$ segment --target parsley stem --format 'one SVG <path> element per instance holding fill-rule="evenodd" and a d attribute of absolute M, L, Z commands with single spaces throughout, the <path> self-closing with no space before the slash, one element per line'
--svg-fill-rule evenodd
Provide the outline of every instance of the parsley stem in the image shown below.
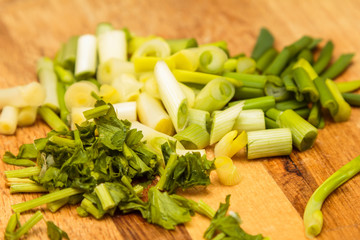
<path fill-rule="evenodd" d="M 49 191 L 42 186 L 38 184 L 34 183 L 14 183 L 10 185 L 10 193 L 24 193 L 41 192 L 47 192 Z"/>
<path fill-rule="evenodd" d="M 42 118 L 50 127 L 56 131 L 60 132 L 64 131 L 68 131 L 69 129 L 66 124 L 62 121 L 56 113 L 48 107 L 44 106 L 42 106 L 38 108 L 38 112 Z"/>
<path fill-rule="evenodd" d="M 107 105 L 103 105 L 84 111 L 83 114 L 87 120 L 100 117 L 106 115 L 109 109 L 110 109 L 110 105 L 109 105 L 105 104 Z"/>
<path fill-rule="evenodd" d="M 17 213 L 13 213 L 15 214 L 12 214 L 7 224 L 5 232 L 5 235 L 9 234 L 14 233 L 19 221 L 19 214 Z"/>
<path fill-rule="evenodd" d="M 30 200 L 26 202 L 18 203 L 19 204 L 12 205 L 12 209 L 16 212 L 20 213 L 31 209 L 42 205 L 47 203 L 56 201 L 70 196 L 78 194 L 83 192 L 84 191 L 72 188 L 67 188 L 47 194 L 35 199 Z"/>
<path fill-rule="evenodd" d="M 69 198 L 66 197 L 66 198 L 61 199 L 56 201 L 50 202 L 46 204 L 48 209 L 52 212 L 54 213 L 55 212 L 62 207 L 68 203 Z"/>
<path fill-rule="evenodd" d="M 312 238 L 318 235 L 321 231 L 323 223 L 323 215 L 321 211 L 322 204 L 331 193 L 347 181 L 360 172 L 360 155 L 346 164 L 338 170 L 328 178 L 317 188 L 308 201 L 304 213 L 303 220 L 304 218 L 305 232 L 308 238 Z"/>
<path fill-rule="evenodd" d="M 41 212 L 39 211 L 38 211 L 33 215 L 31 216 L 29 220 L 24 223 L 15 233 L 13 238 L 11 239 L 18 239 L 28 232 L 32 227 L 42 219 L 43 219 L 43 216 Z"/>
<path fill-rule="evenodd" d="M 33 167 L 30 167 L 19 169 L 7 171 L 4 172 L 7 178 L 26 178 L 32 176 L 38 175 L 40 172 L 41 168 L 37 166 Z"/>
<path fill-rule="evenodd" d="M 103 209 L 106 210 L 110 209 L 116 206 L 116 205 L 107 188 L 105 184 L 102 183 L 102 184 L 97 185 L 95 189 L 95 192 L 101 203 Z"/>
<path fill-rule="evenodd" d="M 77 144 L 76 144 L 75 140 L 62 137 L 61 137 L 54 135 L 49 138 L 49 141 L 55 144 L 60 146 L 64 146 L 72 148 L 75 148 Z"/>

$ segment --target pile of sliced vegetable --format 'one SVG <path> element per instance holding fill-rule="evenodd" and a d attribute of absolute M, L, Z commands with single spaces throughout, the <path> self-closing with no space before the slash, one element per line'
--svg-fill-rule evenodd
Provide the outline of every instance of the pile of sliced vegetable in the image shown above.
<path fill-rule="evenodd" d="M 360 81 L 340 82 L 332 81 L 350 65 L 353 54 L 343 54 L 334 63 L 330 64 L 334 46 L 330 40 L 320 51 L 318 46 L 321 40 L 305 36 L 287 46 L 279 52 L 274 48 L 274 38 L 266 28 L 262 29 L 250 57 L 240 54 L 231 56 L 224 41 L 199 45 L 195 39 L 164 39 L 157 36 L 139 37 L 125 29 L 115 29 L 110 23 L 100 23 L 96 30 L 96 35 L 87 34 L 73 37 L 63 44 L 53 60 L 45 57 L 38 60 L 37 71 L 39 81 L 23 86 L 0 90 L 0 134 L 14 134 L 17 126 L 27 126 L 35 122 L 37 114 L 53 129 L 45 138 L 38 139 L 32 144 L 22 145 L 17 156 L 7 151 L 2 160 L 9 164 L 28 167 L 5 172 L 10 192 L 47 192 L 43 196 L 30 201 L 13 205 L 14 214 L 9 221 L 5 235 L 5 239 L 18 239 L 43 217 L 39 211 L 29 221 L 20 227 L 18 214 L 44 204 L 53 212 L 68 204 L 80 204 L 76 209 L 81 218 L 90 215 L 99 220 L 106 214 L 126 213 L 138 211 L 146 221 L 172 230 L 177 225 L 190 221 L 195 212 L 211 218 L 211 225 L 203 236 L 207 239 L 265 239 L 260 235 L 250 236 L 239 227 L 240 219 L 236 213 L 226 214 L 229 207 L 229 196 L 216 212 L 203 201 L 195 202 L 176 194 L 177 190 L 210 184 L 210 172 L 215 169 L 221 184 L 234 185 L 240 183 L 240 175 L 231 158 L 245 147 L 248 159 L 290 155 L 294 146 L 299 151 L 310 149 L 316 141 L 319 128 L 323 128 L 325 124 L 323 113 L 328 111 L 335 123 L 348 120 L 351 113 L 351 105 L 360 106 L 359 94 L 351 93 L 360 87 Z M 332 191 L 360 171 L 358 157 L 352 163 L 351 174 L 346 165 L 325 182 L 314 194 L 305 210 L 304 219 L 307 236 L 312 237 L 320 233 L 322 224 L 321 204 Z M 60 229 L 48 222 L 49 238 L 54 239 L 68 236 Z M 209 146 L 214 146 L 215 160 L 207 159 L 205 149 Z M 313 54 L 319 50 L 319 56 L 315 59 Z"/>

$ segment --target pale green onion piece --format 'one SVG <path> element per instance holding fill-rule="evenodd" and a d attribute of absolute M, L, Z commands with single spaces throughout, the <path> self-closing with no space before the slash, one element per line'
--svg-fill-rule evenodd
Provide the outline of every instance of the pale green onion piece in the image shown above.
<path fill-rule="evenodd" d="M 79 79 L 85 79 L 91 77 L 95 74 L 96 70 L 97 58 L 97 40 L 95 36 L 90 34 L 86 34 L 79 37 L 78 40 L 76 60 L 75 67 L 75 76 Z"/>
<path fill-rule="evenodd" d="M 171 54 L 173 54 L 180 51 L 184 49 L 197 47 L 198 45 L 198 44 L 195 38 L 186 38 L 184 39 L 167 39 L 166 42 L 168 43 L 171 50 Z"/>
<path fill-rule="evenodd" d="M 32 82 L 28 84 L 20 86 L 12 87 L 13 88 L 0 89 L 0 110 L 5 106 L 21 107 L 32 106 L 40 106 L 44 101 L 46 97 L 46 93 L 44 87 L 40 83 L 36 82 Z"/>
<path fill-rule="evenodd" d="M 239 58 L 237 63 L 236 72 L 241 73 L 246 73 L 251 74 L 255 72 L 256 70 L 256 63 L 254 59 L 247 57 L 243 57 Z"/>
<path fill-rule="evenodd" d="M 232 72 L 236 71 L 237 63 L 238 62 L 237 59 L 231 58 L 227 60 L 224 64 L 224 72 Z"/>
<path fill-rule="evenodd" d="M 97 185 L 94 190 L 101 203 L 102 207 L 105 211 L 115 207 L 116 205 L 109 191 L 104 183 L 100 183 L 102 184 Z"/>
<path fill-rule="evenodd" d="M 280 87 L 275 85 L 275 84 L 268 82 L 265 86 L 265 87 L 264 91 L 267 96 L 273 96 L 275 99 L 275 101 L 283 101 L 289 99 L 291 96 L 290 92 L 286 90 L 286 87 L 284 86 L 280 86 Z"/>
<path fill-rule="evenodd" d="M 111 103 L 112 104 L 120 102 L 121 100 L 119 92 L 112 86 L 108 84 L 103 84 L 100 86 L 99 93 L 99 97 L 101 97 L 101 99 L 107 103 Z"/>
<path fill-rule="evenodd" d="M 161 60 L 164 60 L 170 69 L 174 69 L 175 67 L 175 62 L 170 58 L 165 58 L 165 59 L 158 57 L 144 56 L 146 57 L 137 57 L 133 59 L 134 66 L 135 72 L 139 73 L 144 72 L 148 72 L 153 71 L 157 62 Z"/>
<path fill-rule="evenodd" d="M 265 121 L 264 114 L 263 110 L 259 109 L 254 109 L 250 110 L 242 110 L 239 115 L 236 119 L 233 129 L 234 129 L 240 132 L 245 131 L 247 132 L 257 130 L 264 130 L 265 128 Z"/>
<path fill-rule="evenodd" d="M 190 124 L 183 130 L 179 132 L 175 135 L 173 136 L 187 149 L 201 149 L 209 145 L 209 141 L 210 137 L 209 134 L 206 129 L 205 130 L 202 126 L 195 124 Z"/>
<path fill-rule="evenodd" d="M 161 99 L 172 121 L 176 131 L 180 131 L 185 128 L 188 120 L 188 103 L 185 95 L 182 91 L 178 81 L 177 81 L 172 73 L 164 61 L 159 61 L 155 67 L 155 75 Z"/>
<path fill-rule="evenodd" d="M 151 73 L 147 76 L 142 78 L 140 78 L 140 82 L 142 82 L 144 83 L 142 88 L 142 92 L 146 92 L 153 97 L 159 99 L 161 99 L 160 94 L 158 88 L 157 82 L 153 73 Z"/>
<path fill-rule="evenodd" d="M 39 59 L 37 69 L 38 69 L 37 73 L 40 84 L 43 86 L 46 92 L 46 97 L 43 103 L 43 105 L 50 106 L 53 110 L 57 111 L 59 108 L 59 104 L 57 96 L 57 77 L 55 73 L 53 68 L 51 69 L 46 66 L 43 65 L 44 61 Z"/>
<path fill-rule="evenodd" d="M 340 82 L 335 82 L 338 88 L 341 93 L 345 93 L 352 92 L 360 88 L 360 80 L 352 80 L 354 81 Z"/>
<path fill-rule="evenodd" d="M 162 105 L 162 104 L 159 100 L 154 98 L 146 92 L 142 92 L 139 96 L 137 100 L 137 112 L 139 117 L 139 121 L 144 124 L 160 132 L 164 133 L 168 135 L 174 135 L 174 128 L 171 120 L 169 116 Z"/>
<path fill-rule="evenodd" d="M 179 83 L 182 90 L 184 94 L 185 95 L 188 102 L 188 107 L 190 107 L 190 108 L 194 106 L 195 102 L 195 94 L 194 90 L 190 87 L 187 86 L 187 85 L 180 83 Z"/>
<path fill-rule="evenodd" d="M 86 119 L 84 115 L 83 116 L 83 112 L 91 109 L 91 107 L 74 107 L 71 109 L 70 120 L 71 124 L 71 129 L 74 130 L 76 129 L 76 124 L 79 125 L 84 122 L 86 121 Z"/>
<path fill-rule="evenodd" d="M 167 42 L 164 40 L 160 38 L 156 38 L 147 41 L 142 44 L 136 49 L 131 58 L 131 62 L 132 61 L 137 57 L 144 57 L 149 56 L 163 58 L 169 57 L 171 52 L 170 48 Z"/>
<path fill-rule="evenodd" d="M 235 91 L 234 87 L 231 83 L 226 80 L 222 78 L 218 78 L 211 81 L 207 84 L 205 86 L 197 95 L 195 99 L 194 108 L 207 111 L 211 113 L 213 111 L 222 109 L 232 98 L 234 95 Z"/>
<path fill-rule="evenodd" d="M 238 79 L 241 83 L 242 81 L 242 87 L 260 88 L 264 88 L 266 83 L 268 79 L 267 76 L 261 75 L 250 74 L 246 73 L 241 73 L 227 72 L 222 75 L 229 78 Z"/>
<path fill-rule="evenodd" d="M 16 130 L 18 119 L 18 114 L 19 110 L 17 107 L 9 106 L 5 106 L 0 114 L 0 134 L 4 134 L 9 135 L 14 134 Z"/>
<path fill-rule="evenodd" d="M 140 93 L 140 89 L 142 88 L 143 84 L 137 80 L 135 76 L 132 74 L 121 74 L 120 76 L 113 80 L 112 85 L 117 91 L 119 93 L 120 99 L 121 102 L 132 101 L 136 101 Z"/>
<path fill-rule="evenodd" d="M 96 99 L 90 95 L 92 94 L 90 93 L 94 92 L 99 95 L 99 90 L 95 84 L 88 81 L 80 81 L 71 85 L 66 91 L 64 96 L 66 107 L 66 108 L 70 110 L 74 107 L 93 107 L 96 101 Z"/>
<path fill-rule="evenodd" d="M 113 107 L 117 116 L 117 118 L 121 120 L 136 121 L 137 119 L 137 103 L 134 101 L 129 101 L 131 102 L 126 102 L 113 104 Z"/>
<path fill-rule="evenodd" d="M 184 70 L 190 71 L 194 71 L 198 68 L 199 64 L 198 57 L 197 53 L 192 50 L 184 49 L 172 55 L 167 59 L 171 60 L 174 64 L 174 68 Z"/>
<path fill-rule="evenodd" d="M 68 203 L 68 199 L 70 198 L 64 198 L 53 202 L 47 203 L 47 209 L 48 209 L 53 213 L 60 209 L 60 208 L 64 206 Z"/>
<path fill-rule="evenodd" d="M 196 153 L 196 152 L 200 154 L 202 156 L 206 155 L 206 150 L 204 149 L 176 149 L 176 154 L 180 156 L 186 155 L 188 153 Z"/>
<path fill-rule="evenodd" d="M 228 58 L 226 53 L 220 48 L 215 46 L 203 46 L 198 48 L 199 54 L 199 65 L 198 69 L 202 72 L 214 74 L 222 73 L 224 64 Z"/>
<path fill-rule="evenodd" d="M 197 109 L 190 108 L 189 111 L 189 120 L 188 124 L 196 124 L 204 128 L 204 129 L 208 129 L 209 128 L 210 120 L 210 115 L 208 111 L 201 110 Z"/>
<path fill-rule="evenodd" d="M 330 112 L 335 122 L 339 122 L 346 121 L 350 118 L 351 112 L 351 107 L 344 99 L 341 93 L 338 89 L 335 83 L 330 79 L 326 79 L 325 82 L 326 86 L 327 86 L 338 105 L 338 111 L 335 113 Z"/>
<path fill-rule="evenodd" d="M 71 71 L 72 72 L 74 72 L 74 70 L 76 59 L 77 46 L 78 40 L 78 36 L 71 36 L 68 41 L 64 44 L 62 49 L 61 50 L 61 56 L 58 56 L 56 63 L 61 65 L 64 68 Z"/>
<path fill-rule="evenodd" d="M 128 43 L 128 54 L 132 55 L 141 45 L 150 40 L 158 38 L 157 36 L 151 35 L 149 36 L 144 37 L 140 36 L 132 36 Z"/>
<path fill-rule="evenodd" d="M 218 75 L 205 73 L 182 70 L 180 70 L 176 69 L 172 71 L 175 77 L 179 82 L 200 84 L 204 85 L 217 78 L 222 77 Z M 231 82 L 235 87 L 240 87 L 243 85 L 241 81 L 230 77 L 224 77 L 227 81 Z"/>
<path fill-rule="evenodd" d="M 102 22 L 98 24 L 96 28 L 96 36 L 98 36 L 98 37 L 103 34 L 107 32 L 112 31 L 114 28 L 111 23 L 106 22 Z"/>
<path fill-rule="evenodd" d="M 314 69 L 308 61 L 302 58 L 301 58 L 294 64 L 293 69 L 300 68 L 298 67 L 302 68 L 306 71 L 312 81 L 318 77 L 318 75 Z"/>
<path fill-rule="evenodd" d="M 213 113 L 212 120 L 210 135 L 210 145 L 215 143 L 219 141 L 222 137 L 233 129 L 236 120 L 242 110 L 244 104 L 245 103 L 241 102 L 240 103 L 221 111 L 216 111 Z"/>
<path fill-rule="evenodd" d="M 99 36 L 98 37 L 98 46 L 99 62 L 102 63 L 107 61 L 110 59 L 114 58 L 119 59 L 125 61 L 127 60 L 127 44 L 126 37 L 124 31 L 120 30 L 112 30 L 104 33 Z"/>
<path fill-rule="evenodd" d="M 252 159 L 277 156 L 290 155 L 292 151 L 292 135 L 290 129 L 286 128 L 278 128 L 276 129 L 268 129 L 264 130 L 252 131 L 247 133 L 248 140 L 247 153 L 247 158 Z"/>
<path fill-rule="evenodd" d="M 115 79 L 121 75 L 125 73 L 130 74 L 135 74 L 134 63 L 130 62 L 123 61 L 119 59 L 112 58 L 105 62 L 99 64 L 97 72 L 97 79 L 100 84 L 111 84 L 113 81 Z"/>
<path fill-rule="evenodd" d="M 226 156 L 230 158 L 232 157 L 243 148 L 246 146 L 247 142 L 247 135 L 245 131 L 242 131 L 240 135 L 238 135 L 238 131 L 237 130 L 233 130 L 228 133 L 215 145 L 214 149 L 214 153 L 215 157 L 224 156 Z"/>

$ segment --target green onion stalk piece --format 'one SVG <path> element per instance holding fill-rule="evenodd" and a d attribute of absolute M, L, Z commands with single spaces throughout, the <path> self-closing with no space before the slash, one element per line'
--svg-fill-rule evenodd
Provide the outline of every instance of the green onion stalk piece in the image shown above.
<path fill-rule="evenodd" d="M 223 71 L 224 63 L 227 61 L 228 57 L 225 51 L 224 52 L 221 48 L 214 46 L 202 46 L 197 49 L 199 56 L 199 63 L 198 70 L 205 73 L 215 74 L 219 74 Z"/>
<path fill-rule="evenodd" d="M 190 124 L 183 130 L 177 133 L 174 137 L 175 138 L 187 149 L 202 149 L 209 145 L 210 138 L 209 134 L 205 128 L 199 125 L 195 124 Z"/>
<path fill-rule="evenodd" d="M 316 38 L 318 39 L 312 39 L 311 43 L 305 48 L 312 50 L 315 49 L 322 40 L 321 38 Z"/>
<path fill-rule="evenodd" d="M 321 106 L 328 109 L 332 115 L 335 115 L 338 111 L 339 106 L 336 100 L 332 94 L 330 90 L 326 84 L 326 82 L 324 78 L 319 77 L 314 80 L 314 83 L 319 92 Z"/>
<path fill-rule="evenodd" d="M 67 70 L 74 72 L 75 65 L 76 59 L 77 48 L 78 40 L 78 36 L 73 36 L 69 38 L 69 39 L 63 46 L 60 51 L 56 59 L 56 64 L 58 64 Z"/>
<path fill-rule="evenodd" d="M 360 88 L 360 80 L 352 80 L 354 81 L 340 82 L 336 82 L 336 84 L 338 88 L 341 93 L 345 93 L 352 92 Z"/>
<path fill-rule="evenodd" d="M 293 110 L 300 116 L 305 119 L 309 119 L 308 118 L 310 114 L 310 109 L 307 107 L 303 108 Z M 321 114 L 320 116 L 320 120 L 322 118 Z"/>
<path fill-rule="evenodd" d="M 284 111 L 288 109 L 293 109 L 293 110 L 302 108 L 307 107 L 307 102 L 305 101 L 300 102 L 294 99 L 290 99 L 292 100 L 288 100 L 276 103 L 275 106 L 275 108 L 281 111 Z"/>
<path fill-rule="evenodd" d="M 308 119 L 307 119 L 309 123 L 311 123 L 314 127 L 318 127 L 320 123 L 321 117 L 321 107 L 320 102 L 318 102 L 313 104 L 309 114 Z"/>
<path fill-rule="evenodd" d="M 67 84 L 71 84 L 76 81 L 76 80 L 73 74 L 70 70 L 68 70 L 59 65 L 55 65 L 54 68 L 55 72 L 57 76 L 60 81 Z"/>
<path fill-rule="evenodd" d="M 239 58 L 237 63 L 236 72 L 241 73 L 253 74 L 256 70 L 256 63 L 254 59 L 247 57 L 243 57 Z"/>
<path fill-rule="evenodd" d="M 331 60 L 332 54 L 334 47 L 333 43 L 330 41 L 328 41 L 324 47 L 323 47 L 317 60 L 314 64 L 313 67 L 315 71 L 320 75 L 330 62 Z"/>
<path fill-rule="evenodd" d="M 185 128 L 188 121 L 188 103 L 186 98 L 178 82 L 164 61 L 159 61 L 155 67 L 155 74 L 161 99 L 174 125 L 176 132 L 180 131 Z"/>
<path fill-rule="evenodd" d="M 304 100 L 304 96 L 303 95 L 299 90 L 291 74 L 289 74 L 283 77 L 283 81 L 285 86 L 285 89 L 290 92 L 293 92 L 296 100 L 300 102 Z"/>
<path fill-rule="evenodd" d="M 252 131 L 247 133 L 248 140 L 247 151 L 247 158 L 252 159 L 277 156 L 288 155 L 292 152 L 292 140 L 291 133 L 290 129 L 286 128 L 279 128 L 275 129 L 268 129 L 264 130 Z"/>
<path fill-rule="evenodd" d="M 330 67 L 325 70 L 325 72 L 321 74 L 321 77 L 327 78 L 334 79 L 339 75 L 349 66 L 354 55 L 355 54 L 342 54 Z"/>
<path fill-rule="evenodd" d="M 233 129 L 236 120 L 242 110 L 244 103 L 242 102 L 237 103 L 237 104 L 226 109 L 221 111 L 217 111 L 213 112 L 212 117 L 212 121 L 210 135 L 210 144 L 213 144 L 219 141 L 222 137 Z"/>
<path fill-rule="evenodd" d="M 196 109 L 190 108 L 189 111 L 189 120 L 188 124 L 190 125 L 192 124 L 196 124 L 204 128 L 205 129 L 209 129 L 210 119 L 210 113 L 207 111 Z"/>
<path fill-rule="evenodd" d="M 102 22 L 98 24 L 96 28 L 96 36 L 98 36 L 102 35 L 102 34 L 113 30 L 114 28 L 111 23 L 106 22 Z"/>
<path fill-rule="evenodd" d="M 236 71 L 237 64 L 238 60 L 233 58 L 229 58 L 224 64 L 224 72 L 232 72 Z"/>
<path fill-rule="evenodd" d="M 265 117 L 265 123 L 266 129 L 273 129 L 281 127 L 272 119 L 268 117 Z"/>
<path fill-rule="evenodd" d="M 257 41 L 252 51 L 251 56 L 253 59 L 257 60 L 263 56 L 269 49 L 273 47 L 274 39 L 274 38 L 267 28 L 261 28 L 260 33 L 258 37 Z"/>
<path fill-rule="evenodd" d="M 132 55 L 131 57 L 131 61 L 138 57 L 145 57 L 147 56 L 163 58 L 169 57 L 171 53 L 171 50 L 167 42 L 163 39 L 159 37 L 146 41 L 139 46 Z"/>
<path fill-rule="evenodd" d="M 264 89 L 259 88 L 247 87 L 236 87 L 235 90 L 234 99 L 239 100 L 243 99 L 258 98 L 265 96 Z"/>
<path fill-rule="evenodd" d="M 338 105 L 338 111 L 335 113 L 330 111 L 331 114 L 334 121 L 337 122 L 347 121 L 350 117 L 351 113 L 351 108 L 349 104 L 345 101 L 341 93 L 338 89 L 335 83 L 330 79 L 326 79 L 325 82 L 326 85 L 330 91 L 335 100 Z"/>
<path fill-rule="evenodd" d="M 113 58 L 114 59 L 110 59 L 107 61 L 99 64 L 97 72 L 97 79 L 99 83 L 104 84 L 110 84 L 117 78 L 121 75 L 125 73 L 128 74 L 135 74 L 134 62 L 125 62 L 119 59 Z"/>
<path fill-rule="evenodd" d="M 147 57 L 137 57 L 133 59 L 134 66 L 135 72 L 139 73 L 144 72 L 148 72 L 153 71 L 157 62 L 161 60 L 165 61 L 165 62 L 171 70 L 175 68 L 175 62 L 171 59 L 173 58 L 165 58 L 165 59 L 158 57 L 149 57 L 145 56 Z"/>
<path fill-rule="evenodd" d="M 310 63 L 311 64 L 313 64 L 314 59 L 313 54 L 311 50 L 307 48 L 304 49 L 298 54 L 296 58 L 299 60 L 299 59 L 303 59 Z"/>
<path fill-rule="evenodd" d="M 191 83 L 200 84 L 204 85 L 217 78 L 222 77 L 218 75 L 205 73 L 182 70 L 181 70 L 176 69 L 172 71 L 175 77 L 179 82 L 186 83 Z M 231 82 L 235 87 L 239 87 L 243 85 L 241 81 L 233 78 L 228 77 L 224 77 L 227 81 Z"/>
<path fill-rule="evenodd" d="M 97 46 L 99 58 L 99 62 L 101 63 L 106 62 L 110 59 L 114 58 L 119 59 L 123 61 L 127 61 L 127 44 L 126 35 L 124 31 L 120 30 L 111 30 L 105 32 L 101 34 L 97 37 Z"/>
<path fill-rule="evenodd" d="M 265 128 L 265 123 L 264 114 L 263 110 L 259 109 L 253 109 L 249 110 L 242 110 L 239 115 L 236 119 L 233 129 L 237 130 L 239 132 L 245 131 L 247 132 L 257 130 L 264 130 Z"/>
<path fill-rule="evenodd" d="M 227 72 L 222 75 L 225 77 L 232 78 L 238 80 L 244 84 L 241 86 L 246 87 L 259 88 L 263 89 L 268 79 L 266 76 L 262 75 L 258 75 L 246 73 L 241 73 Z"/>
<path fill-rule="evenodd" d="M 171 50 L 171 54 L 173 54 L 180 51 L 181 50 L 189 48 L 193 48 L 198 46 L 198 44 L 195 38 L 187 38 L 183 39 L 167 39 L 166 41 L 168 44 Z"/>
<path fill-rule="evenodd" d="M 291 109 L 286 110 L 282 112 L 275 109 L 271 109 L 266 112 L 266 116 L 274 120 L 278 123 L 280 127 L 285 128 L 290 128 L 292 135 L 292 141 L 295 147 L 300 151 L 304 151 L 312 147 L 316 139 L 318 133 L 317 129 Z"/>
<path fill-rule="evenodd" d="M 306 72 L 312 81 L 318 77 L 318 75 L 314 69 L 308 61 L 302 58 L 301 58 L 292 66 L 293 71 L 298 68 L 301 68 L 306 71 Z"/>
<path fill-rule="evenodd" d="M 226 80 L 222 78 L 218 78 L 211 81 L 207 84 L 205 86 L 196 96 L 194 104 L 194 108 L 210 112 L 210 113 L 216 110 L 220 110 L 233 98 L 235 91 L 234 87 L 231 83 Z"/>
<path fill-rule="evenodd" d="M 256 64 L 256 68 L 262 72 L 264 72 L 266 69 L 272 62 L 276 57 L 278 55 L 278 51 L 276 49 L 272 48 L 270 48 L 257 60 Z"/>
<path fill-rule="evenodd" d="M 8 240 L 15 240 L 19 239 L 24 235 L 35 225 L 41 220 L 43 219 L 43 216 L 41 212 L 39 211 L 38 211 L 30 217 L 28 221 L 27 221 L 15 231 L 16 225 L 18 225 L 13 223 L 18 221 L 17 219 L 15 222 L 13 217 L 10 218 L 11 223 L 11 227 L 13 231 L 6 231 L 5 234 L 5 239 Z M 15 229 L 14 227 L 15 225 Z"/>
<path fill-rule="evenodd" d="M 280 52 L 272 62 L 266 69 L 264 72 L 265 74 L 278 75 L 281 73 L 281 72 L 289 62 L 289 61 L 291 57 L 291 52 L 289 48 L 287 47 Z"/>
<path fill-rule="evenodd" d="M 352 93 L 342 93 L 342 95 L 345 101 L 351 105 L 352 106 L 360 107 L 360 94 Z"/>
<path fill-rule="evenodd" d="M 297 69 L 296 67 L 293 71 L 294 80 L 297 86 L 300 93 L 305 96 L 308 96 L 309 100 L 313 102 L 317 102 L 319 99 L 319 93 L 313 82 L 307 73 L 303 68 L 299 67 Z"/>
<path fill-rule="evenodd" d="M 39 114 L 46 123 L 53 129 L 59 132 L 64 131 L 68 131 L 69 129 L 67 125 L 63 122 L 55 112 L 48 107 L 44 106 L 40 106 L 42 107 L 39 107 L 38 112 Z"/>
<path fill-rule="evenodd" d="M 65 98 L 66 87 L 64 83 L 59 81 L 57 83 L 57 95 L 59 104 L 60 118 L 65 124 L 68 124 L 68 116 L 70 112 L 69 111 L 66 106 L 65 102 Z"/>
<path fill-rule="evenodd" d="M 227 57 L 231 56 L 230 55 L 227 43 L 226 41 L 216 41 L 218 42 L 214 42 L 203 44 L 202 43 L 199 47 L 213 46 L 217 47 L 221 49 L 226 53 Z M 238 59 L 240 57 L 239 55 Z"/>
<path fill-rule="evenodd" d="M 90 34 L 79 36 L 78 41 L 76 58 L 75 67 L 75 77 L 79 79 L 86 79 L 91 77 L 95 75 L 97 63 L 97 40 L 95 36 Z"/>
<path fill-rule="evenodd" d="M 263 97 L 248 99 L 245 100 L 243 110 L 254 109 L 261 109 L 264 111 L 266 111 L 271 108 L 275 107 L 275 98 L 272 96 L 265 96 Z"/>
<path fill-rule="evenodd" d="M 264 90 L 266 95 L 269 96 L 273 96 L 275 99 L 275 101 L 283 101 L 289 99 L 291 96 L 290 92 L 286 90 L 286 87 L 284 86 L 276 86 L 275 84 L 268 82 L 266 85 Z"/>
<path fill-rule="evenodd" d="M 322 204 L 331 193 L 347 181 L 360 172 L 360 155 L 346 164 L 338 170 L 322 183 L 315 191 L 310 198 L 305 208 L 303 219 L 304 219 L 305 231 L 307 237 L 312 238 L 320 234 L 322 228 L 323 222 L 323 215 L 321 211 Z"/>

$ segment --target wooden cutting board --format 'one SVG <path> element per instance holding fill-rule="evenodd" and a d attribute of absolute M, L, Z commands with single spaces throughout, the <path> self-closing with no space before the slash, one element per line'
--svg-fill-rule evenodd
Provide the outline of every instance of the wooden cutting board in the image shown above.
<path fill-rule="evenodd" d="M 360 79 L 360 2 L 354 0 L 318 1 L 286 0 L 272 1 L 223 1 L 193 1 L 189 0 L 175 1 L 144 0 L 108 1 L 64 0 L 60 1 L 34 0 L 0 0 L 0 89 L 36 81 L 35 66 L 37 59 L 42 56 L 53 57 L 56 51 L 70 36 L 94 32 L 98 22 L 107 21 L 118 27 L 127 27 L 136 34 L 144 36 L 153 34 L 169 38 L 195 37 L 201 43 L 223 40 L 227 41 L 232 54 L 243 52 L 249 55 L 254 45 L 260 28 L 264 26 L 271 30 L 276 39 L 275 46 L 279 49 L 306 34 L 324 39 L 321 46 L 328 40 L 332 40 L 335 46 L 334 59 L 342 53 L 356 52 L 352 66 L 337 81 Z M 302 217 L 306 203 L 312 193 L 322 182 L 343 165 L 360 154 L 360 109 L 353 108 L 351 119 L 343 123 L 335 123 L 327 116 L 325 129 L 319 131 L 319 136 L 314 147 L 306 152 L 295 151 L 288 157 L 271 158 L 247 161 L 243 152 L 237 155 L 235 163 L 242 173 L 242 180 L 239 185 L 231 187 L 220 186 L 215 173 L 211 177 L 212 183 L 207 189 L 187 191 L 182 194 L 193 199 L 202 199 L 216 209 L 227 194 L 231 194 L 231 210 L 238 212 L 243 220 L 242 227 L 251 234 L 261 233 L 274 240 L 291 239 L 305 239 Z M 191 222 L 179 227 L 174 231 L 166 231 L 158 227 L 145 223 L 136 213 L 98 221 L 91 218 L 79 218 L 73 206 L 64 208 L 54 214 L 42 208 L 46 219 L 52 220 L 68 233 L 71 239 L 202 239 L 202 235 L 209 224 L 209 220 L 201 216 L 195 216 Z M 317 239 L 360 239 L 360 176 L 356 176 L 331 195 L 323 205 L 324 223 L 323 230 Z M 15 136 L 0 136 L 0 155 L 9 150 L 16 153 L 19 146 L 24 143 L 29 143 L 38 138 L 44 136 L 50 129 L 39 119 L 34 126 L 18 129 Z M 0 162 L 0 232 L 3 233 L 11 212 L 10 205 L 35 198 L 38 194 L 9 194 L 9 189 L 5 188 L 3 171 L 16 168 Z M 40 223 L 32 229 L 27 239 L 46 239 L 45 223 Z M 22 222 L 29 218 L 29 213 L 22 216 Z"/>

